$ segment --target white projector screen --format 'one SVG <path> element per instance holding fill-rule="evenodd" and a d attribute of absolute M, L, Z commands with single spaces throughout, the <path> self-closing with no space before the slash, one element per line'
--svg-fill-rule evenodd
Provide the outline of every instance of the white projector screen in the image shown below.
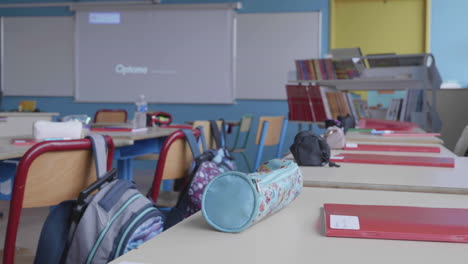
<path fill-rule="evenodd" d="M 202 10 L 198 9 L 169 10 L 131 10 L 119 12 L 76 12 L 76 44 L 76 100 L 84 102 L 133 102 L 139 94 L 144 94 L 149 102 L 176 103 L 234 103 L 234 85 L 235 13 L 231 8 Z"/>

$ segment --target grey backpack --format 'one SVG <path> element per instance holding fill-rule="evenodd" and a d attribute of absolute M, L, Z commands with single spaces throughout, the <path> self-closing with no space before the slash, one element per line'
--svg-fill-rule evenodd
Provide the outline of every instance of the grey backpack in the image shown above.
<path fill-rule="evenodd" d="M 164 218 L 161 212 L 156 208 L 154 204 L 136 189 L 134 184 L 125 180 L 118 180 L 115 168 L 106 173 L 105 164 L 105 142 L 102 137 L 98 136 L 92 138 L 97 175 L 100 175 L 97 181 L 81 192 L 77 200 L 72 202 L 72 210 L 69 202 L 62 203 L 51 211 L 41 233 L 38 250 L 35 263 L 46 263 L 50 264 L 59 263 L 79 264 L 84 263 L 106 263 L 135 248 L 163 231 Z M 67 227 L 58 229 L 68 233 L 68 237 L 64 247 L 60 253 L 50 251 L 54 249 L 43 245 L 51 244 L 60 245 L 59 239 L 53 236 L 59 236 L 56 231 L 58 226 L 63 226 L 63 223 L 59 223 L 52 216 L 62 214 L 61 219 L 70 219 Z M 64 212 L 71 214 L 63 218 Z M 46 253 L 40 250 L 47 248 Z"/>

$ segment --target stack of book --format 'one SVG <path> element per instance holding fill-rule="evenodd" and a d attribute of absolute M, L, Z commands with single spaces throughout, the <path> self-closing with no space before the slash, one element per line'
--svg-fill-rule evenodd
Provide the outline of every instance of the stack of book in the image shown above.
<path fill-rule="evenodd" d="M 335 119 L 339 116 L 351 115 L 357 120 L 367 117 L 367 103 L 361 99 L 360 95 L 346 92 L 342 92 L 329 88 L 312 85 L 297 85 L 288 85 L 286 86 L 289 110 L 289 120 L 302 121 L 321 122 L 327 119 Z"/>
<path fill-rule="evenodd" d="M 295 61 L 297 77 L 298 80 L 326 80 L 347 79 L 351 79 L 361 76 L 357 68 L 352 59 L 333 60 L 331 59 L 307 59 L 305 60 L 297 60 Z"/>

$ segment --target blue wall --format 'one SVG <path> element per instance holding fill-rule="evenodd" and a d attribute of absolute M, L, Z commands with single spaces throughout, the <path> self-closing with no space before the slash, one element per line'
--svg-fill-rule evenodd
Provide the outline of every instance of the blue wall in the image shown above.
<path fill-rule="evenodd" d="M 174 116 L 175 122 L 182 123 L 189 120 L 204 119 L 212 119 L 223 118 L 227 120 L 238 120 L 243 114 L 252 113 L 257 117 L 263 115 L 287 115 L 288 110 L 286 101 L 280 100 L 237 100 L 237 103 L 232 105 L 210 105 L 188 104 L 149 104 L 149 110 L 160 110 L 169 112 Z M 239 12 L 251 13 L 256 12 L 291 12 L 322 11 L 322 31 L 324 32 L 322 40 L 322 54 L 328 53 L 328 13 L 329 6 L 327 0 L 309 1 L 311 0 L 290 0 L 286 1 L 278 0 L 242 0 L 243 8 Z M 36 100 L 41 111 L 52 112 L 60 112 L 62 116 L 70 114 L 87 114 L 92 116 L 97 109 L 102 108 L 123 108 L 128 110 L 131 119 L 134 105 L 130 104 L 102 103 L 76 103 L 72 97 L 5 97 L 3 107 L 6 110 L 15 109 L 19 101 L 24 100 Z M 48 16 L 55 15 L 59 16 L 72 14 L 65 8 L 33 8 L 21 9 L 16 8 L 12 9 L 0 9 L 0 16 L 14 16 L 39 15 Z M 233 1 L 213 0 L 200 0 L 196 1 L 184 0 L 163 0 L 162 3 L 214 3 L 231 2 Z M 284 150 L 286 152 L 297 130 L 296 125 L 289 125 Z M 252 133 L 248 150 L 248 154 L 253 162 L 256 149 L 254 143 L 255 134 Z M 32 2 L 36 3 L 45 2 L 54 2 L 53 0 L 8 0 L 7 3 L 19 3 Z M 264 156 L 267 160 L 272 157 L 276 149 L 268 149 Z M 245 166 L 240 162 L 240 170 L 245 170 Z M 233 142 L 234 135 L 230 135 L 229 142 Z M 254 132 L 257 125 L 257 121 L 253 125 Z M 55 0 L 55 2 L 65 2 L 66 1 Z M 143 167 L 146 164 L 138 164 Z"/>
<path fill-rule="evenodd" d="M 468 25 L 468 21 L 466 17 L 468 8 L 468 1 L 464 0 L 432 0 L 431 50 L 435 56 L 438 67 L 444 81 L 458 81 L 464 89 L 468 87 L 468 36 L 467 31 Z"/>

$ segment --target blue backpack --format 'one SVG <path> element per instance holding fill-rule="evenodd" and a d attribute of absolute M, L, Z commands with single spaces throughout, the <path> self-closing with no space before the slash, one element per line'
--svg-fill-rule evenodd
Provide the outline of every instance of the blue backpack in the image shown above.
<path fill-rule="evenodd" d="M 64 202 L 52 209 L 44 224 L 40 237 L 35 262 L 37 264 L 74 263 L 106 263 L 135 248 L 163 231 L 164 217 L 154 204 L 136 189 L 134 184 L 125 180 L 119 180 L 115 169 L 105 172 L 105 147 L 105 142 L 101 136 L 92 136 L 92 140 L 98 180 L 80 193 L 77 200 Z"/>

